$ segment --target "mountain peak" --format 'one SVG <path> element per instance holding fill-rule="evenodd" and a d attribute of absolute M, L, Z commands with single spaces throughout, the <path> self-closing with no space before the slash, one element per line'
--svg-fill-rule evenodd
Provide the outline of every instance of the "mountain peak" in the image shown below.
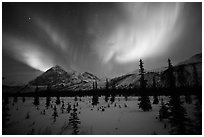
<path fill-rule="evenodd" d="M 61 66 L 57 65 L 56 65 L 51 68 L 49 69 L 58 70 L 64 70 Z"/>

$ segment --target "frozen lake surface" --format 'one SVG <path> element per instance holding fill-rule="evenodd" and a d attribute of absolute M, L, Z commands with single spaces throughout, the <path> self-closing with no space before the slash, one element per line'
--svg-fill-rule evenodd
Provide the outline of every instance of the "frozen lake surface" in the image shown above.
<path fill-rule="evenodd" d="M 138 102 L 139 104 L 138 97 L 134 96 L 124 97 L 123 96 L 109 97 L 102 96 L 94 99 L 91 95 L 90 97 L 58 97 L 41 97 L 37 98 L 31 97 L 20 97 L 16 98 L 12 97 L 9 98 L 8 108 L 8 114 L 10 115 L 6 121 L 7 126 L 4 130 L 4 134 L 84 134 L 100 134 L 98 135 L 107 134 L 141 134 L 139 135 L 148 134 L 169 134 L 170 126 L 167 119 L 163 121 L 159 121 L 158 118 L 159 110 L 161 106 L 161 98 L 165 102 L 169 102 L 169 97 L 165 96 L 159 96 L 159 104 L 152 104 L 152 111 L 143 112 L 139 107 Z M 187 111 L 187 116 L 193 119 L 193 113 L 195 101 L 190 104 L 184 102 L 183 106 Z M 150 98 L 151 103 L 153 102 L 153 98 L 151 95 Z M 181 100 L 185 101 L 184 95 Z"/>

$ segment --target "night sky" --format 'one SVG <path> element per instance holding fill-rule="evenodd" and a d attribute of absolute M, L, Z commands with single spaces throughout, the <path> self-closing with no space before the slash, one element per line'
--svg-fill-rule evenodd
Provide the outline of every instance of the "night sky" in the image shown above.
<path fill-rule="evenodd" d="M 2 74 L 5 78 L 4 82 L 10 84 L 21 84 L 25 83 L 39 75 L 41 71 L 45 71 L 51 67 L 56 65 L 60 65 L 67 70 L 73 69 L 79 72 L 89 72 L 101 78 L 106 77 L 110 78 L 131 72 L 138 69 L 139 59 L 143 59 L 145 68 L 149 70 L 162 67 L 167 65 L 167 59 L 170 57 L 174 65 L 181 61 L 185 60 L 195 54 L 202 52 L 202 3 L 7 3 L 3 2 L 2 25 Z"/>

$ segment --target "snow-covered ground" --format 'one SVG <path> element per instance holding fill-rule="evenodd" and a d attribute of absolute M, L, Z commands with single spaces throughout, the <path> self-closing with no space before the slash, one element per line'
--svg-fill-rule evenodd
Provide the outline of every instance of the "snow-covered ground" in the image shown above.
<path fill-rule="evenodd" d="M 39 97 L 39 105 L 37 106 L 33 105 L 34 99 L 33 97 L 26 97 L 24 102 L 22 101 L 22 97 L 18 97 L 18 101 L 15 103 L 13 103 L 14 98 L 9 98 L 9 112 L 10 116 L 7 122 L 8 127 L 5 132 L 7 134 L 96 134 L 138 134 L 169 134 L 170 126 L 166 120 L 161 122 L 156 118 L 158 116 L 161 100 L 158 105 L 152 104 L 152 111 L 144 112 L 138 108 L 138 97 L 132 96 L 127 98 L 123 97 L 116 96 L 115 101 L 111 104 L 110 97 L 106 103 L 104 95 L 103 97 L 99 97 L 99 104 L 92 106 L 92 97 L 77 97 L 77 102 L 74 97 L 60 97 L 61 104 L 56 105 L 56 97 L 51 97 L 50 106 L 46 108 L 46 97 Z M 184 103 L 184 106 L 187 110 L 189 116 L 193 115 L 192 111 L 194 107 L 194 103 L 190 104 Z M 55 120 L 53 115 L 54 111 L 54 105 L 57 109 L 58 118 L 57 116 Z M 159 97 L 159 101 L 162 97 L 166 103 L 170 100 L 168 97 L 163 96 Z M 68 102 L 71 106 L 72 110 L 68 113 L 67 110 Z M 64 101 L 64 108 L 62 113 L 62 105 Z M 165 121 L 168 127 L 164 128 Z M 152 103 L 153 101 L 153 97 L 150 97 Z M 183 96 L 180 100 L 185 100 Z M 75 112 L 73 109 L 75 105 Z"/>

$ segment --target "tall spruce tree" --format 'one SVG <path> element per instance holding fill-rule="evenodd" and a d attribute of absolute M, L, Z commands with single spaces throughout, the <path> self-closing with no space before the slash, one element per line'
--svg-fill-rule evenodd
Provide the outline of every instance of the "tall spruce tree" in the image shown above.
<path fill-rule="evenodd" d="M 168 59 L 168 63 L 167 76 L 167 87 L 173 89 L 175 88 L 175 78 L 173 72 L 174 74 L 174 69 L 170 59 Z"/>
<path fill-rule="evenodd" d="M 148 111 L 152 109 L 151 103 L 149 97 L 146 95 L 142 95 L 139 99 L 140 103 L 137 105 L 139 105 L 139 109 L 142 109 L 144 111 Z M 141 90 L 142 90 L 144 91 L 146 87 L 146 81 L 144 77 L 145 72 L 144 71 L 143 61 L 140 59 L 139 63 L 140 61 L 139 67 L 140 67 L 139 71 L 140 79 L 140 86 Z"/>
<path fill-rule="evenodd" d="M 185 108 L 181 105 L 184 103 L 180 101 L 180 97 L 177 95 L 173 95 L 170 97 L 169 106 L 170 111 L 169 116 L 169 120 L 171 125 L 171 129 L 169 133 L 172 134 L 181 135 L 190 134 L 193 132 L 189 130 L 188 131 L 188 127 L 190 127 L 190 119 L 187 118 L 187 114 Z"/>
<path fill-rule="evenodd" d="M 139 63 L 140 61 L 139 68 L 140 82 L 140 88 L 145 89 L 146 87 L 146 81 L 144 77 L 144 73 L 145 74 L 143 63 L 144 64 L 142 60 L 140 58 L 140 60 Z"/>

